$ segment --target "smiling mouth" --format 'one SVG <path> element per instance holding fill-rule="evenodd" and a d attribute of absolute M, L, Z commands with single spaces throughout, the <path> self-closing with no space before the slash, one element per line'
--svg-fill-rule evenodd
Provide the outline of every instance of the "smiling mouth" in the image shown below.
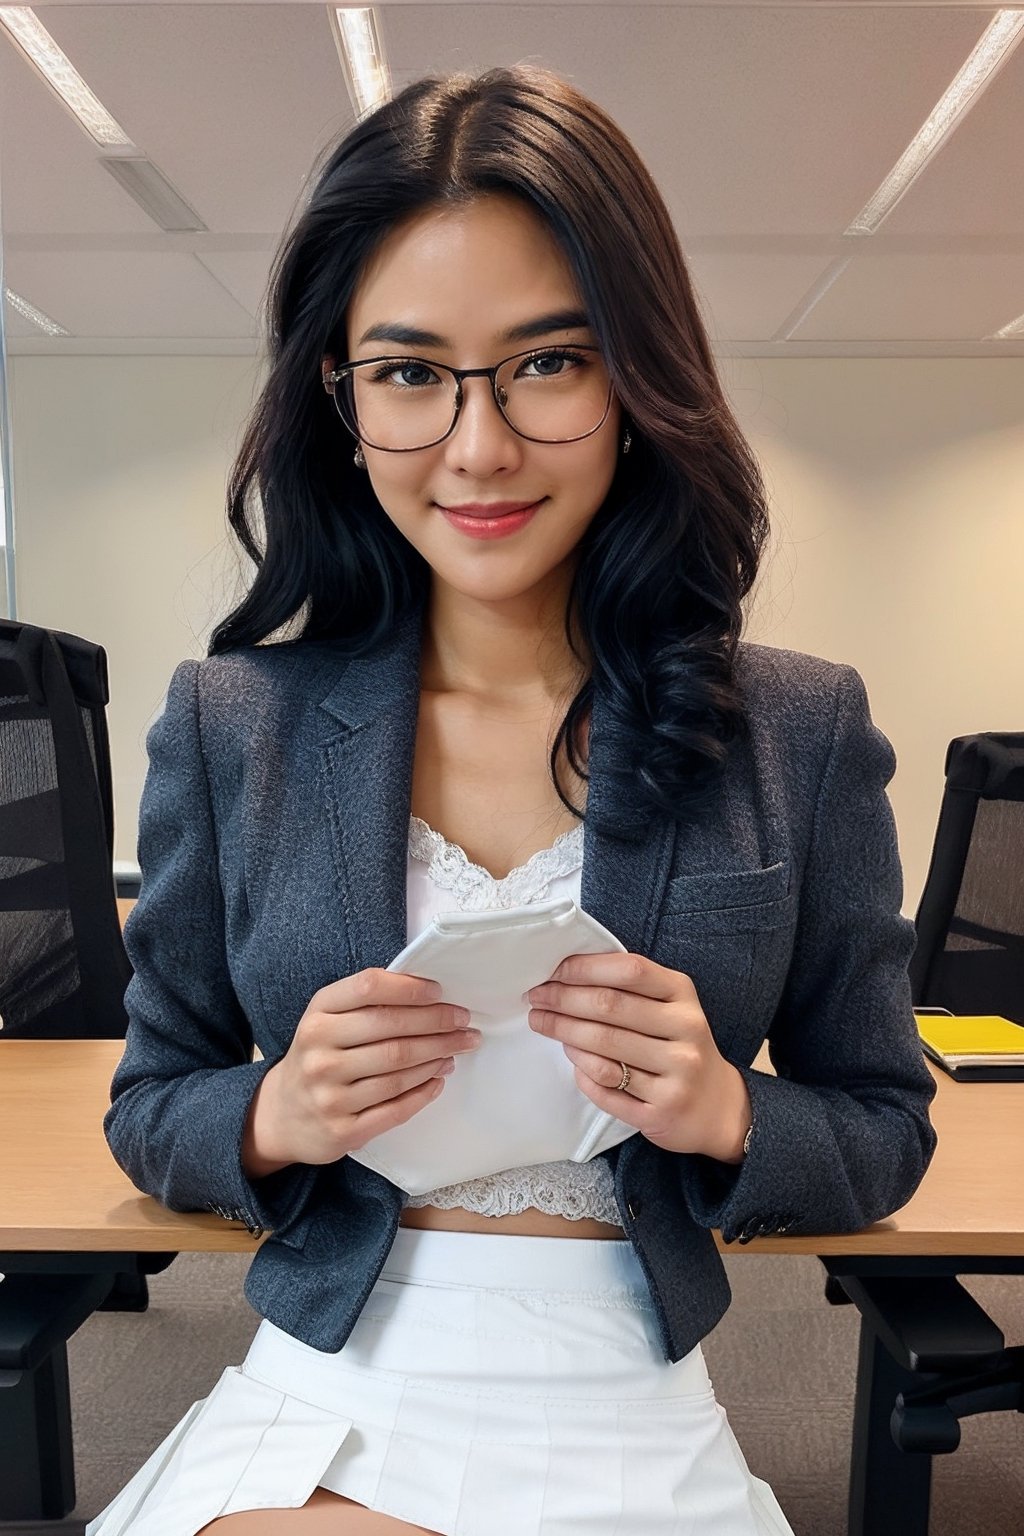
<path fill-rule="evenodd" d="M 439 509 L 457 516 L 484 521 L 520 514 L 537 506 L 547 498 L 543 497 L 533 502 L 506 506 L 502 506 L 500 510 L 473 506 L 462 507 L 454 506 L 448 507 L 441 504 L 433 504 Z"/>

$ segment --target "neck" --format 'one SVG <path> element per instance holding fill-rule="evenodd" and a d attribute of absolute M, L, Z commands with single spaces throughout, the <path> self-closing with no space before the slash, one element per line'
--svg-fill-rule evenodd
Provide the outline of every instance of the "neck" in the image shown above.
<path fill-rule="evenodd" d="M 421 685 L 430 691 L 459 693 L 494 704 L 527 707 L 561 698 L 568 689 L 574 693 L 587 674 L 570 647 L 565 634 L 564 615 L 567 591 L 564 585 L 543 595 L 533 592 L 504 601 L 479 600 L 434 580 L 424 620 L 421 662 Z"/>

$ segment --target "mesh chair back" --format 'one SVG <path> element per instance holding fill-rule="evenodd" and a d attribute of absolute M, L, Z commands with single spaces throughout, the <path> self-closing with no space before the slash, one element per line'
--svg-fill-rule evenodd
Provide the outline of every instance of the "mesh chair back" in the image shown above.
<path fill-rule="evenodd" d="M 105 707 L 109 696 L 104 648 L 77 636 L 7 620 L 0 621 L 0 1038 L 124 1038 L 128 1021 L 122 999 L 132 972 L 121 938 L 113 873 L 113 797 Z"/>
<path fill-rule="evenodd" d="M 916 917 L 917 944 L 909 966 L 913 1002 L 917 1006 L 939 1006 L 964 1014 L 998 1014 L 1024 1024 L 1024 734 L 1020 733 L 982 733 L 951 740 L 945 762 L 946 781 L 930 866 Z"/>

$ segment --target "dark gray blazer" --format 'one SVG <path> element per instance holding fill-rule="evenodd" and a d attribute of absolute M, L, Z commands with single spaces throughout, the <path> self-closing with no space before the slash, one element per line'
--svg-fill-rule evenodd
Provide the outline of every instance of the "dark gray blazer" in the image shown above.
<path fill-rule="evenodd" d="M 372 656 L 348 659 L 326 640 L 253 647 L 175 667 L 164 710 L 146 736 L 150 763 L 140 806 L 141 893 L 124 929 L 134 973 L 125 996 L 130 1028 L 103 1125 L 114 1157 L 136 1185 L 176 1211 L 207 1210 L 271 1233 L 253 1257 L 244 1292 L 259 1314 L 320 1351 L 338 1351 L 354 1325 L 394 1240 L 404 1194 L 386 1178 L 347 1158 L 323 1167 L 296 1165 L 253 1183 L 242 1172 L 240 1153 L 245 1114 L 263 1074 L 282 1056 L 314 992 L 346 974 L 389 963 L 406 942 L 405 878 L 419 676 L 420 615 L 413 612 Z M 614 837 L 587 823 L 580 903 L 627 947 L 691 977 L 720 1049 L 742 1071 L 751 1095 L 755 1123 L 747 1159 L 734 1167 L 697 1154 L 668 1154 L 638 1134 L 608 1152 L 621 1219 L 650 1284 L 666 1359 L 679 1360 L 711 1331 L 732 1298 L 711 1228 L 727 1242 L 775 1232 L 852 1233 L 900 1209 L 917 1188 L 937 1143 L 927 1109 L 936 1089 L 916 1035 L 907 970 L 916 930 L 901 914 L 902 876 L 894 818 L 885 789 L 897 761 L 889 741 L 871 721 L 864 683 L 855 668 L 793 651 L 741 642 L 736 663 L 751 725 L 750 741 L 734 745 L 714 806 L 690 829 L 656 816 L 640 837 Z M 595 693 L 590 731 L 588 808 L 598 820 L 617 794 L 602 696 Z M 749 1067 L 767 1034 L 775 1076 Z"/>

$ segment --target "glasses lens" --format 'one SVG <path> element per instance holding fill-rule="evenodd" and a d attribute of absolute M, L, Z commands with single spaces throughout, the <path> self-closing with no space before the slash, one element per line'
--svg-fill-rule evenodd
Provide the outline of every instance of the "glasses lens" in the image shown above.
<path fill-rule="evenodd" d="M 501 366 L 496 376 L 497 396 L 506 417 L 516 431 L 531 439 L 551 442 L 575 440 L 595 431 L 606 414 L 610 392 L 610 377 L 598 351 L 560 348 L 509 360 Z"/>
<path fill-rule="evenodd" d="M 451 373 L 415 359 L 382 359 L 354 368 L 344 380 L 339 409 L 364 441 L 377 448 L 399 450 L 426 446 L 444 437 L 453 422 L 456 402 L 455 378 Z"/>
<path fill-rule="evenodd" d="M 452 427 L 456 409 L 456 380 L 448 370 L 417 359 L 389 358 L 354 367 L 338 385 L 335 397 L 338 410 L 349 427 L 365 442 L 380 449 L 407 450 L 428 446 L 444 438 Z M 544 442 L 571 441 L 595 431 L 606 415 L 611 389 L 609 374 L 598 351 L 559 348 L 507 360 L 496 372 L 496 396 L 510 425 L 525 437 Z"/>

